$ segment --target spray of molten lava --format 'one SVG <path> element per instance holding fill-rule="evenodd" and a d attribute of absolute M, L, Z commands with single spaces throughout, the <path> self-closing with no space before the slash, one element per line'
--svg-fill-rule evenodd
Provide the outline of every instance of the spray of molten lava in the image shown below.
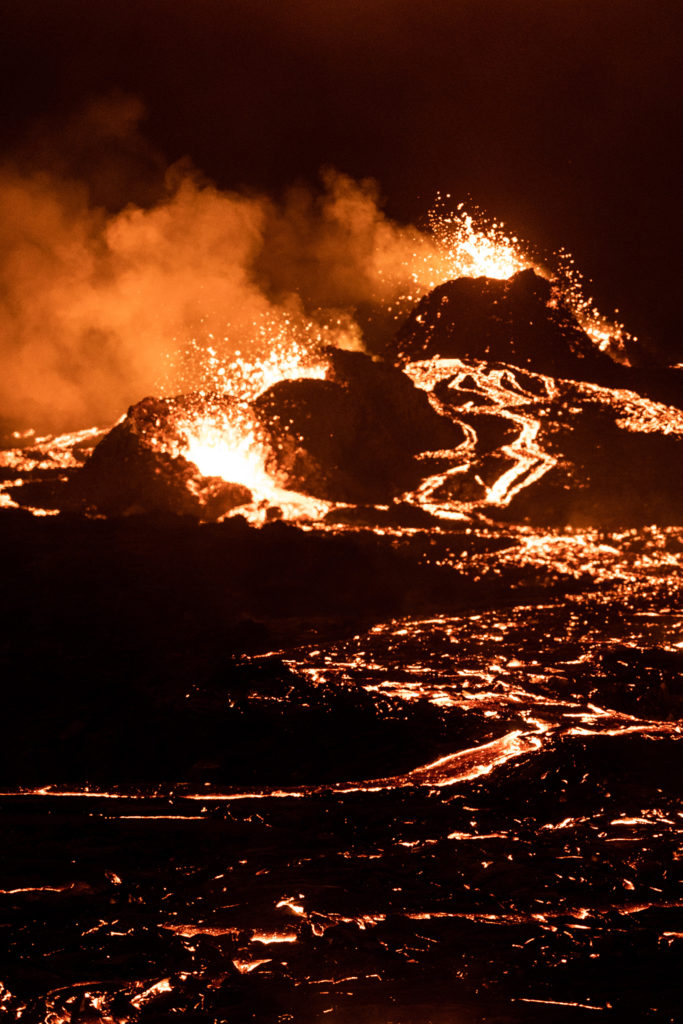
<path fill-rule="evenodd" d="M 315 354 L 324 339 L 348 345 L 354 341 L 340 329 L 325 333 L 289 318 L 263 317 L 256 328 L 262 343 L 270 342 L 268 354 L 260 359 L 248 358 L 238 351 L 233 356 L 227 343 L 223 348 L 213 339 L 205 349 L 193 345 L 193 359 L 202 361 L 204 384 L 198 395 L 196 411 L 179 413 L 174 423 L 175 432 L 180 441 L 177 452 L 196 466 L 202 476 L 210 476 L 246 486 L 254 497 L 251 509 L 239 508 L 241 514 L 247 513 L 252 521 L 261 521 L 268 509 L 278 508 L 284 518 L 318 518 L 328 509 L 328 504 L 290 491 L 282 487 L 267 467 L 270 450 L 265 436 L 249 404 L 277 381 L 307 378 L 323 378 L 327 370 L 324 361 Z M 227 406 L 223 398 L 226 394 L 232 399 Z"/>

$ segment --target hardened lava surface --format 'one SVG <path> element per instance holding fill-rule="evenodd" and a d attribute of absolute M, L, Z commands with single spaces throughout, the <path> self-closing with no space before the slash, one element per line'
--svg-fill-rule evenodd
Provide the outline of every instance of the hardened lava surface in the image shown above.
<path fill-rule="evenodd" d="M 359 629 L 299 600 L 297 622 L 267 618 L 256 594 L 253 620 L 238 622 L 223 645 L 277 648 L 222 660 L 200 633 L 191 689 L 181 692 L 191 670 L 158 658 L 167 687 L 146 678 L 133 649 L 89 658 L 81 679 L 66 678 L 41 659 L 42 677 L 5 720 L 23 737 L 6 736 L 24 785 L 5 784 L 3 794 L 3 1006 L 8 1019 L 27 1021 L 224 1021 L 321 1020 L 464 1021 L 676 1020 L 679 1011 L 683 902 L 681 679 L 680 529 L 630 531 L 621 539 L 591 534 L 544 535 L 544 552 L 566 569 L 539 582 L 540 541 L 526 530 L 521 536 L 491 528 L 473 533 L 414 533 L 409 540 L 416 561 L 429 551 L 461 579 L 469 562 L 470 588 L 449 610 L 382 616 L 382 594 L 372 618 L 384 620 Z M 308 544 L 337 545 L 347 568 L 361 538 L 307 537 Z M 32 656 L 50 631 L 36 599 Z M 443 586 L 442 577 L 417 577 L 424 606 Z M 36 730 L 49 757 L 32 748 L 27 699 L 36 718 L 51 712 Z M 51 638 L 56 661 L 88 641 L 79 633 L 69 643 Z M 240 539 L 252 558 L 265 537 L 254 530 Z M 142 644 L 131 626 L 111 644 Z M 363 559 L 389 542 L 364 540 Z M 168 627 L 156 625 L 158 642 L 169 642 Z M 65 702 L 78 705 L 79 718 L 58 708 Z M 72 748 L 58 769 L 57 751 Z M 145 538 L 138 524 L 131 546 Z"/>
<path fill-rule="evenodd" d="M 28 441 L 4 454 L 10 507 L 3 510 L 3 694 L 0 1004 L 7 1019 L 28 1024 L 355 1022 L 413 1024 L 680 1020 L 683 937 L 682 753 L 683 643 L 680 408 L 629 381 L 566 380 L 507 364 L 453 358 L 417 360 L 405 369 L 439 415 L 452 421 L 452 448 L 410 454 L 414 488 L 375 505 L 325 500 L 305 522 L 262 521 L 247 504 L 215 522 L 146 514 L 90 518 L 75 510 L 37 518 L 26 509 L 48 494 L 42 511 L 59 512 L 59 489 L 86 459 L 98 435 Z"/>

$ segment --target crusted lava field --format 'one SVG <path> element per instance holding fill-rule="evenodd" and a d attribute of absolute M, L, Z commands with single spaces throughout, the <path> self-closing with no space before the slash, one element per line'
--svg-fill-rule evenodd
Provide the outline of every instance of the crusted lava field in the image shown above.
<path fill-rule="evenodd" d="M 313 374 L 274 383 L 247 400 L 217 393 L 142 400 L 113 428 L 56 437 L 6 436 L 1 463 L 3 745 L 0 755 L 0 802 L 3 818 L 0 1002 L 7 1019 L 37 1024 L 76 1022 L 390 1022 L 398 1023 L 680 1020 L 683 919 L 682 765 L 683 669 L 683 393 L 680 368 L 616 363 L 586 335 L 546 281 L 527 271 L 504 282 L 482 279 L 450 282 L 425 297 L 380 358 L 324 349 Z M 250 478 L 203 471 L 195 457 L 199 421 L 248 440 L 261 468 Z"/>

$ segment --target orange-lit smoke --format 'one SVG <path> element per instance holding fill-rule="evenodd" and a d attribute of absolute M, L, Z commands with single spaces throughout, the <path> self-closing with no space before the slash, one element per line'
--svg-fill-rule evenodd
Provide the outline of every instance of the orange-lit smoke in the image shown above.
<path fill-rule="evenodd" d="M 413 285 L 414 252 L 424 261 L 436 247 L 424 234 L 390 223 L 380 210 L 373 186 L 329 172 L 318 194 L 304 188 L 293 189 L 280 203 L 265 197 L 220 191 L 185 162 L 168 168 L 155 203 L 132 203 L 110 212 L 103 203 L 131 182 L 130 150 L 142 149 L 138 123 L 142 111 L 137 101 L 121 98 L 91 105 L 82 117 L 84 128 L 74 119 L 63 136 L 81 159 L 81 181 L 75 175 L 79 161 L 62 156 L 54 131 L 32 147 L 30 160 L 0 167 L 0 415 L 13 422 L 52 429 L 112 421 L 146 393 L 178 390 L 191 385 L 181 354 L 190 343 L 220 347 L 223 357 L 238 349 L 256 355 L 268 345 L 268 325 L 291 319 L 334 326 L 343 344 L 357 345 L 361 340 L 351 317 L 358 302 L 384 301 Z"/>
<path fill-rule="evenodd" d="M 291 188 L 282 199 L 218 189 L 185 159 L 167 168 L 139 131 L 144 107 L 132 97 L 113 96 L 93 102 L 59 128 L 40 126 L 24 144 L 13 164 L 0 165 L 0 418 L 14 426 L 53 430 L 108 424 L 146 394 L 176 393 L 230 379 L 230 364 L 249 364 L 275 352 L 285 365 L 290 344 L 297 360 L 320 340 L 347 347 L 363 347 L 363 329 L 373 329 L 375 346 L 426 290 L 461 275 L 507 277 L 532 263 L 523 246 L 495 223 L 475 222 L 461 205 L 451 213 L 445 200 L 431 212 L 428 232 L 395 223 L 383 213 L 375 184 L 325 170 L 318 191 L 304 185 Z M 570 302 L 584 326 L 604 348 L 614 327 L 588 306 L 577 284 Z"/>

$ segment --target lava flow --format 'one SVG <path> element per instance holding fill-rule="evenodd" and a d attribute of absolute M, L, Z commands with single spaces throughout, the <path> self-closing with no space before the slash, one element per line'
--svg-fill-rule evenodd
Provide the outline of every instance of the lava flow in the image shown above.
<path fill-rule="evenodd" d="M 673 1024 L 680 1016 L 679 964 L 683 937 L 683 814 L 680 801 L 683 701 L 683 393 L 680 368 L 628 364 L 638 342 L 594 310 L 561 260 L 553 277 L 498 225 L 481 228 L 460 208 L 432 215 L 433 241 L 405 260 L 391 305 L 399 320 L 385 337 L 369 315 L 366 347 L 351 312 L 261 320 L 253 328 L 273 341 L 268 357 L 240 356 L 214 338 L 187 356 L 202 367 L 201 383 L 162 397 L 141 398 L 113 427 L 53 436 L 14 431 L 1 452 L 4 588 L 3 678 L 11 680 L 5 709 L 0 804 L 7 825 L 3 850 L 0 1003 L 8 1020 L 55 1024 L 74 1022 L 373 1022 L 653 1020 Z"/>

